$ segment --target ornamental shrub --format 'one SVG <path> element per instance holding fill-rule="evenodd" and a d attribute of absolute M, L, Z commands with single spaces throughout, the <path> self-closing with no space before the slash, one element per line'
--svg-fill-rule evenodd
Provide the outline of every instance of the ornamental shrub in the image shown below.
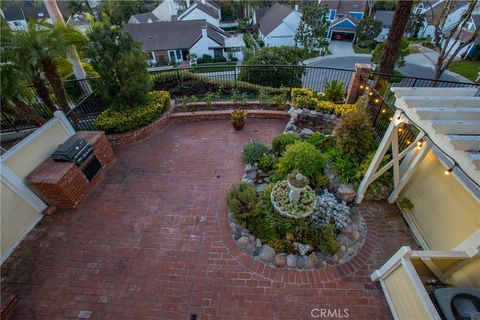
<path fill-rule="evenodd" d="M 243 153 L 243 159 L 245 164 L 250 164 L 259 163 L 259 162 L 262 157 L 262 156 L 271 154 L 271 149 L 266 145 L 262 143 L 258 142 L 254 142 L 248 144 L 244 146 Z"/>
<path fill-rule="evenodd" d="M 293 88 L 292 91 L 292 106 L 295 108 L 304 108 L 313 109 L 318 112 L 333 114 L 340 116 L 343 116 L 352 111 L 356 109 L 356 104 L 337 104 L 331 101 L 327 101 L 325 94 L 316 92 L 310 89 L 302 88 Z"/>
<path fill-rule="evenodd" d="M 319 151 L 325 152 L 335 146 L 335 138 L 332 136 L 328 136 L 323 134 L 319 132 L 314 132 L 313 134 L 308 137 L 306 141 L 311 144 L 315 146 Z"/>
<path fill-rule="evenodd" d="M 275 137 L 272 142 L 272 148 L 274 153 L 278 155 L 281 155 L 285 150 L 287 146 L 296 142 L 302 139 L 299 136 L 295 134 L 288 133 L 286 134 L 281 134 Z"/>
<path fill-rule="evenodd" d="M 108 108 L 99 115 L 95 121 L 95 124 L 98 129 L 105 131 L 108 133 L 117 133 L 131 131 L 145 125 L 149 124 L 158 118 L 163 113 L 167 110 L 170 104 L 170 96 L 168 92 L 162 91 L 152 91 L 147 94 L 147 103 L 144 105 L 124 110 L 119 110 L 112 108 Z"/>
<path fill-rule="evenodd" d="M 244 222 L 248 219 L 256 216 L 260 208 L 260 199 L 257 195 L 255 187 L 252 186 L 246 183 L 241 183 L 232 187 L 229 192 L 227 196 L 227 204 L 230 210 L 233 214 L 236 219 L 240 222 Z"/>
<path fill-rule="evenodd" d="M 332 81 L 325 83 L 325 95 L 327 99 L 327 100 L 335 102 L 343 100 L 345 97 L 345 82 L 334 79 Z"/>
<path fill-rule="evenodd" d="M 273 156 L 275 155 L 269 154 L 264 154 L 260 159 L 258 163 L 258 168 L 267 173 L 271 171 L 275 165 L 277 158 Z"/>
<path fill-rule="evenodd" d="M 287 146 L 285 151 L 279 161 L 277 167 L 277 172 L 282 175 L 285 175 L 296 169 L 308 178 L 313 185 L 317 185 L 321 181 L 323 174 L 325 160 L 323 154 L 310 143 L 302 141 L 298 141 L 293 144 Z"/>
<path fill-rule="evenodd" d="M 349 156 L 359 159 L 367 155 L 371 148 L 373 139 L 372 134 L 372 126 L 368 115 L 365 109 L 361 108 L 356 108 L 355 110 L 346 114 L 342 120 L 336 136 L 337 143 L 340 149 Z"/>

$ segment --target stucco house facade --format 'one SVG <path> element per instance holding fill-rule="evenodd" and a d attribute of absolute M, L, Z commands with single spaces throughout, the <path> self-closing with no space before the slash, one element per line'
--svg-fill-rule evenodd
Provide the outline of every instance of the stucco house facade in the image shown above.
<path fill-rule="evenodd" d="M 254 16 L 255 29 L 259 31 L 259 39 L 263 41 L 267 47 L 290 46 L 295 46 L 296 44 L 294 38 L 301 20 L 301 13 L 293 9 L 278 3 L 267 9 L 260 9 L 255 11 Z"/>

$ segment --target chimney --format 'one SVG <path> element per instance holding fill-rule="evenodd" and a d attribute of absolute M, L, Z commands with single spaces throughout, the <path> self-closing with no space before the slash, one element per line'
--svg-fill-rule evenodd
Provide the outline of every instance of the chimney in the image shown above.
<path fill-rule="evenodd" d="M 187 8 L 189 8 L 191 4 L 190 1 L 191 0 L 186 0 L 186 4 Z"/>
<path fill-rule="evenodd" d="M 147 23 L 152 23 L 153 22 L 151 18 L 148 18 L 147 21 Z"/>
<path fill-rule="evenodd" d="M 299 11 L 299 5 L 297 4 L 296 3 L 294 9 L 295 7 L 295 11 Z"/>
<path fill-rule="evenodd" d="M 201 3 L 205 5 L 205 0 L 201 0 Z"/>
<path fill-rule="evenodd" d="M 206 25 L 202 27 L 202 38 L 207 39 L 208 35 L 207 34 L 207 27 Z"/>

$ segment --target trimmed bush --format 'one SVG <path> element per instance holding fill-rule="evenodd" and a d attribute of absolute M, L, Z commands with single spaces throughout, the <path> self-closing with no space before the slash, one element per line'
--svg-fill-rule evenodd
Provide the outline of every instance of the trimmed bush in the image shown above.
<path fill-rule="evenodd" d="M 373 141 L 372 132 L 372 126 L 368 115 L 365 109 L 361 108 L 358 108 L 353 111 L 346 114 L 343 118 L 336 136 L 337 143 L 340 149 L 349 156 L 359 159 L 367 155 L 370 150 Z"/>
<path fill-rule="evenodd" d="M 259 163 L 260 159 L 265 155 L 267 155 L 271 154 L 271 149 L 266 145 L 259 142 L 254 142 L 248 144 L 244 146 L 243 153 L 243 159 L 245 164 L 250 164 Z"/>
<path fill-rule="evenodd" d="M 287 146 L 296 142 L 302 139 L 299 136 L 294 134 L 289 133 L 287 134 L 281 134 L 275 137 L 272 142 L 272 148 L 275 154 L 280 155 L 284 152 Z"/>
<path fill-rule="evenodd" d="M 156 76 L 153 85 L 154 89 L 168 91 L 173 98 L 180 98 L 184 96 L 199 95 L 207 94 L 209 92 L 220 92 L 220 94 L 233 94 L 234 91 L 253 95 L 257 95 L 262 91 L 270 95 L 274 95 L 289 94 L 289 88 L 277 88 L 255 85 L 247 82 L 230 80 L 214 79 L 206 77 L 201 74 L 198 74 L 187 71 L 180 71 L 177 75 L 177 71 L 163 71 Z"/>
<path fill-rule="evenodd" d="M 277 167 L 277 172 L 282 175 L 285 175 L 296 169 L 310 180 L 313 185 L 319 184 L 322 180 L 323 172 L 325 163 L 323 154 L 310 143 L 302 141 L 298 141 L 293 144 L 287 146 L 285 151 L 279 161 Z"/>
<path fill-rule="evenodd" d="M 153 91 L 148 93 L 148 101 L 146 105 L 141 106 L 125 110 L 117 110 L 110 108 L 107 109 L 100 114 L 95 121 L 95 124 L 98 129 L 105 131 L 108 133 L 117 133 L 131 131 L 143 126 L 151 123 L 167 110 L 170 104 L 170 96 L 168 92 L 162 91 Z"/>
<path fill-rule="evenodd" d="M 300 88 L 293 88 L 292 91 L 292 106 L 295 108 L 304 108 L 313 109 L 319 112 L 333 114 L 335 114 L 339 116 L 343 116 L 348 113 L 356 109 L 356 104 L 337 104 L 330 101 L 326 101 L 325 94 L 316 92 L 310 89 Z"/>
<path fill-rule="evenodd" d="M 258 213 L 261 204 L 260 199 L 257 195 L 256 191 L 254 187 L 246 183 L 240 183 L 240 184 L 233 186 L 230 190 L 227 196 L 227 204 L 230 210 L 234 216 L 239 222 L 243 222 L 247 219 L 255 217 Z"/>
<path fill-rule="evenodd" d="M 261 157 L 258 163 L 258 167 L 263 171 L 268 173 L 269 172 L 272 170 L 276 162 L 276 157 L 275 157 L 271 154 L 266 154 Z"/>

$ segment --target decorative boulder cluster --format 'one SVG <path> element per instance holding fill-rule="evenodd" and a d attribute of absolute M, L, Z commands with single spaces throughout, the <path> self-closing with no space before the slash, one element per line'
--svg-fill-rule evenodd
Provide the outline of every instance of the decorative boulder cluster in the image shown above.
<path fill-rule="evenodd" d="M 322 227 L 328 224 L 333 223 L 336 229 L 340 230 L 344 228 L 349 224 L 350 220 L 350 207 L 348 207 L 344 201 L 340 202 L 337 199 L 334 194 L 331 193 L 326 190 L 325 189 L 323 194 L 317 197 L 317 203 L 316 207 L 314 211 L 310 217 L 314 223 L 320 227 Z"/>
<path fill-rule="evenodd" d="M 303 138 L 307 138 L 311 135 L 316 131 L 320 132 L 324 134 L 330 134 L 338 127 L 340 122 L 340 118 L 333 114 L 324 113 L 318 112 L 314 110 L 304 109 L 298 108 L 300 109 L 291 108 L 289 111 L 291 117 L 285 129 L 284 133 L 293 133 L 298 135 Z"/>
<path fill-rule="evenodd" d="M 258 168 L 257 164 L 252 164 L 254 165 L 247 164 L 245 167 L 245 171 L 243 176 L 242 181 L 243 182 L 247 183 L 253 186 L 255 186 L 256 190 L 258 193 L 263 192 L 263 191 L 270 181 L 266 173 L 265 173 L 261 170 Z"/>

